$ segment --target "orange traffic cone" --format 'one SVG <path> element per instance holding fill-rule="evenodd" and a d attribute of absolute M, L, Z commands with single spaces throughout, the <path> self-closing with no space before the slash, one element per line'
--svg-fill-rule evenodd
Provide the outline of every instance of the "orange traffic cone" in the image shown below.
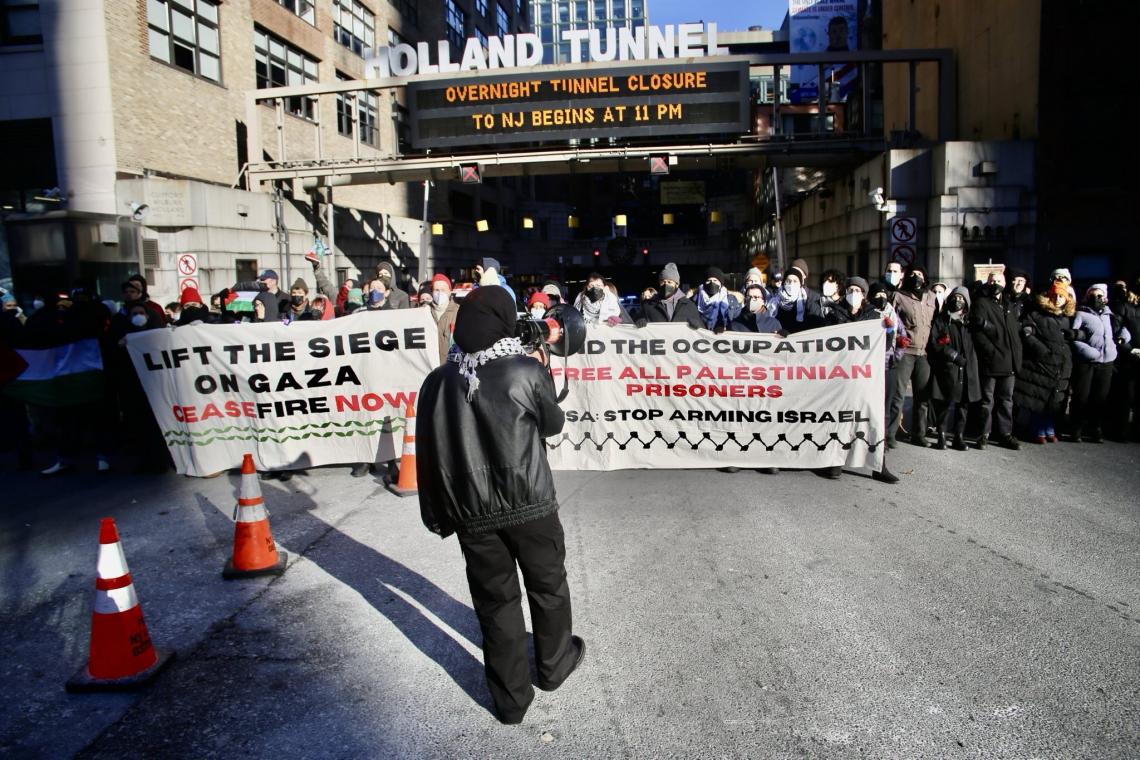
<path fill-rule="evenodd" d="M 398 479 L 397 483 L 392 483 L 390 479 L 386 482 L 386 486 L 389 491 L 401 497 L 413 496 L 418 494 L 418 484 L 416 466 L 415 434 L 416 420 L 413 404 L 408 404 L 406 411 L 406 419 L 401 460 Z"/>
<path fill-rule="evenodd" d="M 273 540 L 256 470 L 254 466 L 252 455 L 246 454 L 243 458 L 239 499 L 234 513 L 235 529 L 233 557 L 226 564 L 221 576 L 226 579 L 248 578 L 269 575 L 279 575 L 284 572 L 288 557 L 286 552 L 278 550 Z"/>
<path fill-rule="evenodd" d="M 96 588 L 88 664 L 66 682 L 66 690 L 73 693 L 108 691 L 131 691 L 140 689 L 156 678 L 175 656 L 174 650 L 153 648 L 129 571 L 118 533 L 112 518 L 104 518 L 101 523 L 99 551 L 96 570 Z"/>

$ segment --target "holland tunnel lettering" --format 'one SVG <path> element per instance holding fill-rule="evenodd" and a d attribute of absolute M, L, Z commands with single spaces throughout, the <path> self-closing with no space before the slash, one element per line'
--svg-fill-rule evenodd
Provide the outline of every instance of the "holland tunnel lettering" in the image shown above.
<path fill-rule="evenodd" d="M 736 61 L 697 60 L 615 68 L 563 69 L 537 77 L 533 73 L 413 83 L 408 86 L 413 147 L 426 148 L 581 138 L 748 132 L 748 63 Z"/>

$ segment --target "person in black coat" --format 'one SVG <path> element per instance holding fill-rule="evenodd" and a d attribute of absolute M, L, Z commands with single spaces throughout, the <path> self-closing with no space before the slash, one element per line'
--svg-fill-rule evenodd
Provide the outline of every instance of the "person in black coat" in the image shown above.
<path fill-rule="evenodd" d="M 994 440 L 1003 447 L 1015 450 L 1020 449 L 1020 445 L 1012 433 L 1013 417 L 1013 393 L 1016 374 L 1020 371 L 1022 362 L 1022 345 L 1016 308 L 1004 296 L 1005 276 L 998 271 L 990 274 L 978 297 L 974 299 L 969 324 L 977 353 L 981 386 L 982 433 L 978 440 L 978 448 L 985 449 L 992 429 L 996 433 Z"/>
<path fill-rule="evenodd" d="M 533 698 L 517 570 L 522 569 L 530 606 L 539 689 L 556 690 L 580 664 L 585 652 L 585 642 L 572 634 L 571 603 L 565 567 L 565 539 L 557 513 L 559 506 L 542 439 L 558 434 L 565 423 L 549 373 L 540 362 L 526 356 L 515 334 L 516 308 L 513 297 L 501 286 L 487 285 L 470 292 L 459 307 L 453 332 L 456 347 L 446 363 L 429 374 L 418 393 L 417 472 L 422 523 L 443 538 L 456 532 L 466 563 L 472 602 L 481 627 L 486 677 L 500 721 L 520 724 Z"/>
<path fill-rule="evenodd" d="M 822 326 L 826 323 L 820 294 L 806 286 L 808 271 L 806 263 L 801 259 L 796 259 L 784 275 L 783 285 L 778 289 L 769 302 L 769 313 L 780 321 L 786 333 L 791 334 Z"/>
<path fill-rule="evenodd" d="M 1131 335 L 1128 345 L 1118 344 L 1116 367 L 1112 378 L 1108 400 L 1108 407 L 1111 411 L 1106 422 L 1106 433 L 1109 439 L 1119 442 L 1131 441 L 1140 442 L 1140 358 L 1140 279 L 1136 282 L 1134 290 L 1130 292 L 1124 279 L 1111 284 L 1109 295 L 1109 305 L 1118 322 Z M 1131 412 L 1131 424 L 1129 427 L 1129 412 Z"/>
<path fill-rule="evenodd" d="M 674 263 L 668 263 L 663 268 L 659 276 L 658 293 L 644 303 L 642 316 L 634 323 L 640 328 L 649 323 L 660 322 L 687 322 L 692 328 L 704 328 L 698 307 L 680 290 L 679 271 Z"/>
<path fill-rule="evenodd" d="M 1023 344 L 1023 363 L 1015 381 L 1014 401 L 1020 408 L 1028 410 L 1031 416 L 1031 427 L 1037 444 L 1058 441 L 1055 428 L 1056 421 L 1064 412 L 1066 396 L 1072 372 L 1072 356 L 1066 336 L 1070 320 L 1075 313 L 1076 305 L 1063 284 L 1055 284 L 1046 295 L 1038 296 L 1024 306 L 1021 323 L 1021 336 Z"/>
<path fill-rule="evenodd" d="M 931 397 L 938 434 L 935 449 L 946 449 L 948 432 L 953 432 L 953 449 L 967 450 L 964 436 L 969 406 L 981 399 L 978 361 L 971 333 L 967 325 L 971 304 L 968 288 L 960 286 L 953 289 L 944 302 L 942 310 L 933 319 L 927 347 L 932 376 Z M 953 403 L 954 409 L 953 423 L 950 425 L 950 408 Z"/>
<path fill-rule="evenodd" d="M 729 329 L 733 331 L 779 334 L 783 336 L 787 335 L 779 321 L 768 314 L 766 303 L 767 291 L 761 283 L 753 283 L 747 287 L 744 294 L 745 302 L 741 312 L 729 323 Z"/>

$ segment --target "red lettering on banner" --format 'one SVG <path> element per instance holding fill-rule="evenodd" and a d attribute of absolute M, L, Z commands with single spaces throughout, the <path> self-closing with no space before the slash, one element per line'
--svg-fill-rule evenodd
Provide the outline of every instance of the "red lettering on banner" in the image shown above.
<path fill-rule="evenodd" d="M 366 411 L 378 411 L 383 405 L 383 401 L 379 395 L 373 393 L 369 393 L 362 396 L 361 403 Z"/>
<path fill-rule="evenodd" d="M 360 407 L 359 397 L 356 394 L 350 397 L 342 396 L 336 396 L 335 399 L 336 408 L 338 412 L 342 412 L 347 408 L 352 411 L 359 411 Z"/>
<path fill-rule="evenodd" d="M 620 375 L 618 379 L 637 379 L 637 375 L 633 368 L 628 366 L 623 368 Z M 557 372 L 558 370 L 554 370 Z"/>
<path fill-rule="evenodd" d="M 677 378 L 680 379 L 692 374 L 692 368 L 688 366 L 682 365 L 677 367 Z"/>
<path fill-rule="evenodd" d="M 176 420 L 180 422 L 184 422 L 185 418 L 182 412 L 182 407 L 175 405 L 173 408 L 173 414 Z"/>
<path fill-rule="evenodd" d="M 211 417 L 223 418 L 223 414 L 218 409 L 216 405 L 212 403 L 208 403 L 205 408 L 201 419 L 203 421 Z"/>
<path fill-rule="evenodd" d="M 393 396 L 387 393 L 383 394 L 385 401 L 394 408 L 403 411 L 410 405 L 414 407 L 415 403 L 416 392 L 412 392 L 407 394 L 401 392 Z"/>
<path fill-rule="evenodd" d="M 861 377 L 871 379 L 871 365 L 852 365 L 852 380 Z"/>

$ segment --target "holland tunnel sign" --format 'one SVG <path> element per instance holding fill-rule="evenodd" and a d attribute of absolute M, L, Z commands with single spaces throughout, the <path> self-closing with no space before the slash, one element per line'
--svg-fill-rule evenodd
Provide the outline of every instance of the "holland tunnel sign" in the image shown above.
<path fill-rule="evenodd" d="M 747 61 L 715 61 L 698 58 L 680 62 L 658 63 L 632 67 L 568 69 L 412 83 L 408 85 L 412 146 L 417 149 L 589 138 L 748 132 L 749 79 Z"/>

